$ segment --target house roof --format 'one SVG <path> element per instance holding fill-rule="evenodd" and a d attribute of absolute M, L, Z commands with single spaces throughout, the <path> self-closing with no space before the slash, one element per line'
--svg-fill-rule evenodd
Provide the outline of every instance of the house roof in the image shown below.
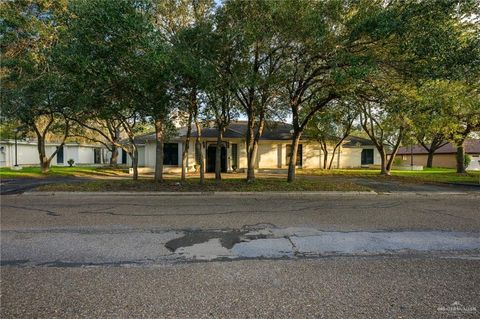
<path fill-rule="evenodd" d="M 292 129 L 292 125 L 287 123 L 279 122 L 267 122 L 260 140 L 289 140 L 293 137 L 290 132 Z M 224 138 L 245 138 L 247 131 L 247 121 L 233 121 L 227 128 L 224 134 Z M 216 138 L 218 133 L 217 127 L 203 127 L 201 131 L 201 136 L 204 138 Z M 140 144 L 144 143 L 147 141 L 155 141 L 155 133 L 149 133 L 147 134 L 141 135 L 135 138 L 135 141 Z M 186 137 L 187 131 L 187 127 L 182 127 L 177 130 L 177 135 L 172 139 L 182 139 Z M 192 126 L 191 137 L 196 139 L 197 135 L 197 131 L 195 126 Z"/>
<path fill-rule="evenodd" d="M 292 139 L 292 134 L 293 126 L 290 124 L 282 122 L 267 122 L 260 140 L 273 140 L 288 141 Z M 232 121 L 224 133 L 224 139 L 241 138 L 245 138 L 248 127 L 248 121 Z M 368 139 L 354 136 L 348 136 L 345 141 L 344 147 L 356 147 L 374 144 Z M 217 138 L 218 129 L 214 127 L 203 127 L 200 135 L 204 138 Z M 148 141 L 155 141 L 155 133 L 149 133 L 136 137 L 135 139 L 137 143 L 142 144 Z M 182 127 L 177 130 L 177 135 L 171 139 L 184 139 L 187 133 L 187 127 Z M 197 135 L 197 131 L 194 125 L 192 126 L 191 137 L 196 139 Z"/>
<path fill-rule="evenodd" d="M 375 144 L 370 140 L 368 139 L 350 135 L 345 139 L 345 143 L 341 146 L 348 148 L 350 148 L 362 146 L 372 146 Z"/>
<path fill-rule="evenodd" d="M 410 146 L 404 146 L 399 148 L 397 155 L 409 155 L 412 153 L 415 155 L 428 154 L 427 150 L 420 145 L 413 145 L 413 151 Z M 470 154 L 480 154 L 480 139 L 468 139 L 464 142 L 465 153 Z M 451 143 L 448 143 L 435 151 L 435 154 L 452 154 L 456 153 L 456 146 Z"/>

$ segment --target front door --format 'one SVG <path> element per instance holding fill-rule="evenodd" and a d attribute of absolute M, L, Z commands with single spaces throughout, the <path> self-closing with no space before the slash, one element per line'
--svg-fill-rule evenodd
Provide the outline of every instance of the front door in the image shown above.
<path fill-rule="evenodd" d="M 209 145 L 207 149 L 207 155 L 206 164 L 207 162 L 206 172 L 215 172 L 216 152 L 216 145 Z M 226 148 L 222 146 L 221 151 L 221 169 L 222 173 L 227 171 L 226 166 Z"/>

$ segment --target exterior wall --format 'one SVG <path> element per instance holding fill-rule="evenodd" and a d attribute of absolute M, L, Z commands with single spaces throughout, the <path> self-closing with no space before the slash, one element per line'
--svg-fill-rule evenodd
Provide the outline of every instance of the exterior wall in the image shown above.
<path fill-rule="evenodd" d="M 146 163 L 145 161 L 146 157 L 146 146 L 144 145 L 138 145 L 138 167 L 144 167 Z M 127 157 L 127 165 L 130 166 L 132 165 L 132 161 L 130 156 L 128 154 Z M 121 160 L 121 152 L 120 154 L 120 162 Z M 154 167 L 154 162 L 153 165 Z"/>
<path fill-rule="evenodd" d="M 304 168 L 321 168 L 323 160 L 320 145 L 317 143 L 302 143 L 302 153 L 303 151 L 302 166 Z"/>
<path fill-rule="evenodd" d="M 434 154 L 433 159 L 433 164 L 432 162 L 433 167 L 456 168 L 456 154 Z M 427 162 L 428 155 L 424 154 L 413 154 L 413 161 L 414 165 L 419 165 L 426 166 Z M 410 165 L 411 161 L 411 155 L 397 155 L 396 158 L 402 161 L 402 165 Z M 478 155 L 474 154 L 470 154 L 472 158 L 471 165 L 467 169 L 476 169 L 478 165 L 475 165 L 478 163 L 473 163 L 475 160 L 478 161 Z"/>
<path fill-rule="evenodd" d="M 54 156 L 51 162 L 51 165 L 56 166 L 68 165 L 67 161 L 70 159 L 74 160 L 76 165 L 87 164 L 94 164 L 94 149 L 103 147 L 92 145 L 66 144 L 64 147 L 64 163 L 57 163 L 57 156 Z M 39 156 L 36 142 L 19 141 L 17 144 L 17 161 L 19 166 L 39 166 Z M 0 167 L 10 167 L 15 165 L 15 148 L 14 141 L 0 141 Z M 56 150 L 57 145 L 53 144 L 46 144 L 46 153 L 48 157 Z"/>
<path fill-rule="evenodd" d="M 281 156 L 282 152 L 278 145 L 274 143 L 260 142 L 259 144 L 257 158 L 256 168 L 277 168 L 281 165 L 281 161 L 279 165 L 279 160 L 281 160 Z"/>
<path fill-rule="evenodd" d="M 373 165 L 380 165 L 381 161 L 381 157 L 377 149 L 373 146 L 362 146 L 364 147 L 346 148 L 342 148 L 340 154 L 340 163 L 339 168 L 357 168 L 362 166 L 361 161 L 361 155 L 363 149 L 373 149 L 374 155 L 374 161 Z"/>
<path fill-rule="evenodd" d="M 288 164 L 286 160 L 287 145 L 291 143 L 288 141 L 260 141 L 257 156 L 256 168 L 263 169 L 284 169 L 288 168 Z M 334 168 L 352 168 L 361 167 L 361 153 L 363 148 L 374 149 L 374 165 L 380 165 L 380 157 L 378 151 L 372 146 L 364 146 L 366 147 L 344 148 L 338 148 L 332 166 Z M 305 142 L 301 142 L 302 146 L 302 168 L 323 168 L 323 155 L 319 143 Z M 227 154 L 227 171 L 231 171 L 233 162 L 231 150 L 231 144 L 238 144 L 238 169 L 243 170 L 247 168 L 247 154 L 245 141 L 240 139 L 233 139 L 228 141 Z M 155 166 L 155 141 L 148 141 L 143 148 L 139 146 L 139 166 L 146 166 L 152 168 Z M 195 141 L 193 138 L 189 144 L 188 156 L 187 161 L 188 172 L 193 172 L 196 161 L 195 156 Z M 178 156 L 179 160 L 178 166 L 165 166 L 165 171 L 176 172 L 180 172 L 182 152 L 184 144 L 179 141 L 179 152 Z M 205 160 L 206 158 L 206 149 L 210 145 L 217 143 L 214 139 L 203 140 L 203 144 L 202 151 Z M 327 160 L 327 166 L 332 156 L 333 148 L 329 150 L 329 156 Z M 128 164 L 131 165 L 131 161 L 128 157 Z M 145 150 L 142 153 L 141 149 Z"/>
<path fill-rule="evenodd" d="M 456 159 L 454 154 L 435 154 L 433 157 L 433 161 L 432 165 L 435 167 L 456 168 Z M 426 166 L 428 156 L 421 154 L 415 155 L 414 153 L 413 157 L 413 161 L 414 165 L 419 165 Z M 397 162 L 399 159 L 403 165 L 411 165 L 411 155 L 397 155 L 396 158 Z"/>

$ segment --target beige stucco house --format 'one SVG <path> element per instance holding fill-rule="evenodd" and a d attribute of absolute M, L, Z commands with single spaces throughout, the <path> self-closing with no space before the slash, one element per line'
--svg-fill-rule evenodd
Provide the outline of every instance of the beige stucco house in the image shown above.
<path fill-rule="evenodd" d="M 289 148 L 291 144 L 292 128 L 290 124 L 278 122 L 268 124 L 260 139 L 256 167 L 260 170 L 286 170 L 288 165 Z M 224 145 L 222 149 L 222 168 L 223 172 L 242 171 L 247 168 L 247 159 L 245 139 L 247 128 L 247 121 L 236 121 L 229 125 L 224 135 Z M 378 152 L 371 141 L 362 138 L 350 136 L 337 151 L 332 165 L 336 168 L 352 168 L 371 165 L 376 165 L 380 163 L 380 158 Z M 186 128 L 180 128 L 177 135 L 164 144 L 164 157 L 165 172 L 179 172 L 181 168 L 181 158 L 185 143 Z M 311 140 L 302 139 L 299 147 L 297 165 L 302 168 L 322 168 L 324 159 L 322 151 L 318 142 Z M 144 171 L 149 169 L 153 170 L 155 163 L 155 150 L 156 146 L 155 133 L 139 136 L 136 141 L 139 147 L 139 167 L 145 167 Z M 214 172 L 217 131 L 215 127 L 202 129 L 202 150 L 205 160 L 206 172 Z M 196 162 L 195 145 L 196 130 L 193 129 L 189 148 L 187 164 L 189 171 L 194 171 Z"/>

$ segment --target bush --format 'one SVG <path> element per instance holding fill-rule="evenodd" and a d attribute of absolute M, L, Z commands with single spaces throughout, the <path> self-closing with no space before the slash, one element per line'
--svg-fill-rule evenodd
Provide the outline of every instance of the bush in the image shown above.
<path fill-rule="evenodd" d="M 467 154 L 465 154 L 464 161 L 464 165 L 466 169 L 470 164 L 471 162 L 471 156 Z"/>
<path fill-rule="evenodd" d="M 398 157 L 397 156 L 394 160 L 393 164 L 395 165 L 393 166 L 397 166 L 397 167 L 402 165 L 403 163 L 402 158 Z"/>
<path fill-rule="evenodd" d="M 68 163 L 71 168 L 75 162 L 73 159 L 70 159 L 66 162 Z"/>

